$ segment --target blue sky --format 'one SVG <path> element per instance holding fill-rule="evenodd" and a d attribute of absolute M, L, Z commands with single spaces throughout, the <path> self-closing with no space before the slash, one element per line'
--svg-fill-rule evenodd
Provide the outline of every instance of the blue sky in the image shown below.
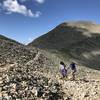
<path fill-rule="evenodd" d="M 63 22 L 81 20 L 85 20 L 92 21 L 98 23 L 100 23 L 100 0 L 0 0 L 0 34 L 4 35 L 8 37 L 16 40 L 22 43 L 28 43 L 39 36 L 45 34 L 56 26 Z"/>

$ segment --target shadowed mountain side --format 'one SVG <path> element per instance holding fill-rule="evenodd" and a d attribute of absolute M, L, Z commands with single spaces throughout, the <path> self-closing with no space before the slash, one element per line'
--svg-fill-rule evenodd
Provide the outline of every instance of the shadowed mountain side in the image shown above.
<path fill-rule="evenodd" d="M 82 40 L 86 38 L 84 35 L 82 35 L 83 30 L 84 32 L 88 30 L 80 28 L 72 27 L 68 27 L 70 26 L 65 27 L 61 26 L 63 27 L 58 26 L 58 27 L 46 34 L 41 36 L 33 41 L 33 42 L 28 45 L 31 46 L 35 46 L 39 48 L 45 49 L 49 50 L 47 49 L 59 49 L 67 47 L 71 44 L 75 42 L 81 41 Z M 83 36 L 85 37 L 82 37 Z"/>
<path fill-rule="evenodd" d="M 97 54 L 91 53 L 94 52 L 98 52 L 96 51 L 100 52 L 99 49 L 100 51 L 100 33 L 95 33 L 91 32 L 87 29 L 85 28 L 81 28 L 73 26 L 68 26 L 68 25 L 64 23 L 60 25 L 51 31 L 44 35 L 36 39 L 31 43 L 27 46 L 34 46 L 48 51 L 49 52 L 55 53 L 55 51 L 56 51 L 60 52 L 63 56 L 63 57 L 76 60 L 80 63 L 78 64 L 82 64 L 88 67 L 98 70 L 100 70 L 100 65 L 99 61 L 100 63 L 99 56 L 100 54 L 99 53 Z"/>
<path fill-rule="evenodd" d="M 65 56 L 69 56 L 68 55 L 72 58 L 76 60 L 78 60 L 78 62 L 84 65 L 97 70 L 100 70 L 100 62 L 99 64 L 100 60 L 100 35 L 97 33 L 92 33 L 91 37 L 84 37 L 86 38 L 82 40 L 75 43 L 73 43 L 66 48 L 62 48 L 61 52 L 65 54 Z"/>

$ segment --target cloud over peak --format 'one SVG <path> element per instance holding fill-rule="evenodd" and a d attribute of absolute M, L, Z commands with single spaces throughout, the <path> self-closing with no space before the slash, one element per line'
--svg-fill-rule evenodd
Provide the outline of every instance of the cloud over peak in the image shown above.
<path fill-rule="evenodd" d="M 34 14 L 31 9 L 28 9 L 25 5 L 19 4 L 17 0 L 4 0 L 2 4 L 3 11 L 4 10 L 5 10 L 7 14 L 16 13 L 22 14 L 26 16 L 33 17 L 37 18 L 38 17 L 42 14 L 41 13 L 40 11 L 36 11 Z"/>

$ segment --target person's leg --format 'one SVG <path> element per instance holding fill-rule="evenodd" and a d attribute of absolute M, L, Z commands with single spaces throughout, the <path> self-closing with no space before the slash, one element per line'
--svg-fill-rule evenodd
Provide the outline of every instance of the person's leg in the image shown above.
<path fill-rule="evenodd" d="M 75 71 L 73 71 L 72 76 L 72 80 L 75 80 Z"/>

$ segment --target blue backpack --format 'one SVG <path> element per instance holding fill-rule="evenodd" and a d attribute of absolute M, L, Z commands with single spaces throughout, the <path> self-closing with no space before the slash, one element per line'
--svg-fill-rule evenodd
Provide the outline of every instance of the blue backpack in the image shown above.
<path fill-rule="evenodd" d="M 71 63 L 73 64 L 70 64 L 71 69 L 74 70 L 76 69 L 75 63 Z"/>

